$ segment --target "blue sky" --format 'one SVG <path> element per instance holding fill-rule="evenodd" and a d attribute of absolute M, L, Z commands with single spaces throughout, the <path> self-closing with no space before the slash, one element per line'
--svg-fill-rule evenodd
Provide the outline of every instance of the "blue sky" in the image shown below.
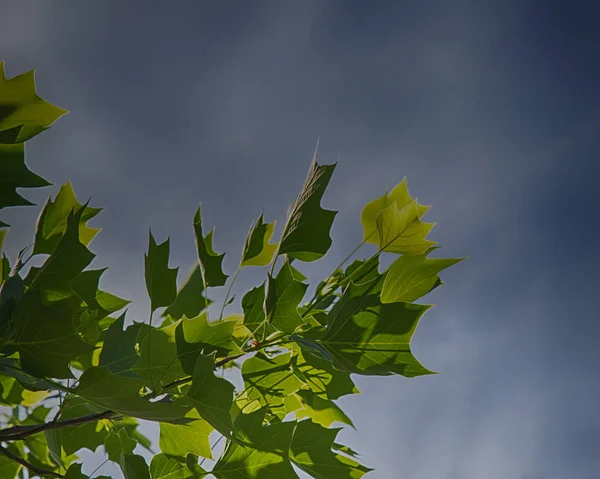
<path fill-rule="evenodd" d="M 412 343 L 418 359 L 441 375 L 418 378 L 355 378 L 363 394 L 342 401 L 359 431 L 345 430 L 340 437 L 361 451 L 364 462 L 377 469 L 366 478 L 455 479 L 592 479 L 600 475 L 600 433 L 598 319 L 596 310 L 599 218 L 596 191 L 600 145 L 600 79 L 598 9 L 593 2 L 471 1 L 441 2 L 375 1 L 137 2 L 63 2 L 1 0 L 0 5 L 0 56 L 10 77 L 35 67 L 39 94 L 72 112 L 27 146 L 29 167 L 58 186 L 25 194 L 39 204 L 70 179 L 78 196 L 106 209 L 93 223 L 104 228 L 91 247 L 99 256 L 94 266 L 109 266 L 103 286 L 135 301 L 131 316 L 142 321 L 148 313 L 142 270 L 149 226 L 158 240 L 172 236 L 172 261 L 185 274 L 195 260 L 191 220 L 200 201 L 206 225 L 216 225 L 216 250 L 227 252 L 225 267 L 232 273 L 250 223 L 263 209 L 267 220 L 283 223 L 286 208 L 302 185 L 318 135 L 320 163 L 340 160 L 323 205 L 340 211 L 333 228 L 334 246 L 324 259 L 303 269 L 314 280 L 328 273 L 361 239 L 360 212 L 363 205 L 406 176 L 412 194 L 433 207 L 427 220 L 439 222 L 430 237 L 442 243 L 444 256 L 471 258 L 443 273 L 444 285 L 425 299 L 438 305 L 427 313 Z M 38 207 L 4 212 L 2 218 L 15 226 L 6 241 L 13 254 L 31 240 Z M 258 269 L 240 274 L 237 293 L 263 280 Z"/>

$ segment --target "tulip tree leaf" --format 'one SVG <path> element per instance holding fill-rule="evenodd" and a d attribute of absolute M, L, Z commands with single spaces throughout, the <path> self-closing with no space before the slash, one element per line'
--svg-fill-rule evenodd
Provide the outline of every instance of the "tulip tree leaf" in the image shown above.
<path fill-rule="evenodd" d="M 0 62 L 0 143 L 21 143 L 49 128 L 51 124 L 68 112 L 45 101 L 37 95 L 35 85 L 33 69 L 10 79 L 5 76 L 4 67 L 4 62 Z"/>
<path fill-rule="evenodd" d="M 410 348 L 410 341 L 421 317 L 431 306 L 406 303 L 381 304 L 376 286 L 381 280 L 375 279 L 372 283 L 373 292 L 358 290 L 354 290 L 352 283 L 348 286 L 339 302 L 333 307 L 328 316 L 328 326 L 324 334 L 317 342 L 327 349 L 333 358 L 334 366 L 355 373 L 367 375 L 382 375 L 399 374 L 410 377 L 433 373 L 420 364 L 412 354 Z"/>
<path fill-rule="evenodd" d="M 225 284 L 228 276 L 223 273 L 222 264 L 225 254 L 218 254 L 213 250 L 212 243 L 214 232 L 214 227 L 205 237 L 203 235 L 201 211 L 199 207 L 194 217 L 194 229 L 196 241 L 198 258 L 200 262 L 200 266 L 207 286 L 221 286 Z"/>
<path fill-rule="evenodd" d="M 230 441 L 224 453 L 219 459 L 211 472 L 218 479 L 238 479 L 259 478 L 298 479 L 289 459 L 289 451 L 296 422 L 285 422 L 262 426 L 265 415 L 265 409 L 260 409 L 248 414 L 239 414 L 236 419 L 236 429 L 244 440 L 241 444 Z"/>
<path fill-rule="evenodd" d="M 29 287 L 39 287 L 45 301 L 59 301 L 74 295 L 70 287 L 71 283 L 95 257 L 79 239 L 79 227 L 86 205 L 76 210 L 69 213 L 66 230 L 59 243 L 36 274 Z"/>
<path fill-rule="evenodd" d="M 372 470 L 345 456 L 333 452 L 332 448 L 336 437 L 340 430 L 339 428 L 328 429 L 309 420 L 305 420 L 297 423 L 292 442 L 290 455 L 293 463 L 312 477 L 318 479 L 360 479 L 363 475 Z"/>
<path fill-rule="evenodd" d="M 175 301 L 177 294 L 177 278 L 178 268 L 168 268 L 170 245 L 170 238 L 161 244 L 157 244 L 151 232 L 149 232 L 149 245 L 148 254 L 144 256 L 145 262 L 145 277 L 147 290 L 151 301 L 151 311 L 153 312 L 160 307 L 168 306 Z"/>
<path fill-rule="evenodd" d="M 84 271 L 71 282 L 71 289 L 80 299 L 86 303 L 89 308 L 98 312 L 98 318 L 100 319 L 123 308 L 128 305 L 131 301 L 125 300 L 106 292 L 99 290 L 98 286 L 101 276 L 107 268 L 96 270 L 88 270 Z"/>
<path fill-rule="evenodd" d="M 331 362 L 309 353 L 298 351 L 294 358 L 296 363 L 293 366 L 293 371 L 311 391 L 325 398 L 332 399 L 336 399 L 349 394 L 358 394 L 359 392 L 351 378 L 348 372 L 339 370 L 334 368 Z"/>
<path fill-rule="evenodd" d="M 315 422 L 327 428 L 336 421 L 354 427 L 352 421 L 343 411 L 340 407 L 331 400 L 319 396 L 310 390 L 306 389 L 302 389 L 297 391 L 292 395 L 286 397 L 286 407 L 289 412 L 294 412 L 297 419 L 309 417 Z"/>
<path fill-rule="evenodd" d="M 139 377 L 146 380 L 146 385 L 153 389 L 157 386 L 163 386 L 185 376 L 186 375 L 177 359 L 177 349 L 175 333 L 178 324 L 174 323 L 161 328 L 152 328 L 144 327 L 140 335 L 142 339 L 139 346 L 140 354 L 139 358 L 132 369 Z"/>
<path fill-rule="evenodd" d="M 246 387 L 244 395 L 241 399 L 249 406 L 251 402 L 253 406 L 243 410 L 254 410 L 267 405 L 273 414 L 285 416 L 285 412 L 283 407 L 285 397 L 299 390 L 303 384 L 293 372 L 291 364 L 291 353 L 281 354 L 271 358 L 260 352 L 243 362 L 242 369 L 242 376 Z"/>
<path fill-rule="evenodd" d="M 58 430 L 59 435 L 58 439 L 66 455 L 68 456 L 75 453 L 82 448 L 86 448 L 93 452 L 101 445 L 105 442 L 108 432 L 102 424 L 97 421 L 66 427 Z M 93 406 L 83 399 L 69 394 L 64 401 L 59 420 L 66 420 L 84 416 L 98 412 L 97 407 Z"/>
<path fill-rule="evenodd" d="M 139 392 L 144 385 L 144 381 L 136 378 L 118 376 L 110 372 L 106 367 L 97 366 L 87 369 L 80 378 L 78 386 L 72 391 L 77 395 L 101 407 L 129 416 L 153 421 L 183 423 L 188 421 L 182 420 L 187 413 L 193 407 L 184 401 L 177 401 L 172 403 L 162 402 L 152 402 L 141 397 Z"/>
<path fill-rule="evenodd" d="M 223 357 L 228 355 L 232 351 L 240 351 L 233 341 L 233 336 L 237 321 L 226 320 L 213 323 L 209 323 L 206 311 L 195 318 L 182 318 L 175 326 L 175 332 L 177 353 L 184 372 L 193 376 L 196 364 L 196 360 L 201 353 L 208 354 L 216 353 L 217 357 Z"/>
<path fill-rule="evenodd" d="M 193 421 L 186 424 L 176 424 L 160 423 L 160 429 L 159 446 L 161 451 L 168 457 L 175 458 L 179 461 L 185 461 L 187 454 L 192 454 L 212 459 L 209 436 L 215 429 L 206 421 L 201 419 L 197 411 L 193 409 L 185 416 Z"/>
<path fill-rule="evenodd" d="M 274 279 L 269 273 L 268 278 L 267 298 L 266 296 L 265 307 L 268 322 L 278 330 L 288 333 L 294 333 L 297 328 L 304 323 L 303 319 L 298 311 L 298 307 L 303 298 L 308 287 L 309 286 L 294 279 L 289 262 L 285 262 Z"/>
<path fill-rule="evenodd" d="M 67 225 L 67 220 L 71 211 L 81 209 L 83 205 L 78 202 L 70 182 L 66 182 L 60 189 L 54 201 L 48 199 L 40 216 L 37 224 L 33 254 L 50 254 L 54 251 L 66 229 Z M 101 228 L 91 228 L 87 226 L 87 222 L 101 212 L 103 208 L 93 208 L 85 206 L 80 218 L 79 229 L 79 238 L 82 244 L 87 246 L 97 234 Z"/>
<path fill-rule="evenodd" d="M 118 375 L 138 377 L 131 370 L 138 360 L 138 354 L 136 351 L 137 338 L 143 325 L 140 323 L 136 323 L 129 326 L 124 330 L 125 312 L 120 317 L 111 324 L 105 334 L 104 341 L 99 360 L 99 365 L 105 367 L 111 372 Z"/>
<path fill-rule="evenodd" d="M 242 256 L 241 266 L 265 266 L 270 263 L 277 248 L 277 244 L 270 244 L 269 241 L 273 234 L 276 222 L 268 223 L 263 223 L 263 214 L 258 219 L 252 226 L 246 239 Z"/>
<path fill-rule="evenodd" d="M 74 310 L 71 301 L 63 301 L 52 303 L 48 305 L 43 302 L 37 289 L 29 289 L 16 307 L 13 316 L 15 323 L 15 340 L 20 356 L 21 365 L 24 371 L 36 377 L 72 378 L 73 374 L 69 368 L 70 361 L 81 355 L 91 352 L 95 348 L 81 340 L 74 328 L 73 318 Z"/>
<path fill-rule="evenodd" d="M 305 183 L 291 209 L 287 224 L 283 232 L 279 252 L 302 261 L 311 262 L 319 259 L 326 254 L 332 243 L 330 232 L 337 211 L 323 209 L 320 204 L 322 198 L 337 164 L 323 165 L 318 165 L 316 161 L 316 151 L 315 151 Z"/>
<path fill-rule="evenodd" d="M 250 332 L 253 332 L 254 337 L 262 340 L 271 333 L 276 330 L 267 322 L 264 308 L 265 294 L 265 282 L 259 286 L 253 288 L 243 296 L 241 303 L 244 314 L 243 324 L 247 327 Z"/>
<path fill-rule="evenodd" d="M 152 459 L 150 466 L 150 472 L 152 479 L 194 479 L 207 476 L 207 473 L 201 467 L 196 464 L 190 468 L 187 463 L 183 463 L 171 458 L 164 454 L 157 454 Z"/>
<path fill-rule="evenodd" d="M 413 302 L 426 294 L 432 290 L 440 280 L 438 273 L 443 270 L 463 260 L 465 258 L 446 258 L 442 259 L 434 258 L 427 258 L 425 254 L 413 256 L 404 255 L 395 260 L 388 269 L 381 294 L 381 303 L 406 302 Z"/>
<path fill-rule="evenodd" d="M 107 435 L 104 442 L 105 450 L 110 460 L 119 464 L 121 454 L 132 454 L 136 446 L 136 441 L 129 437 L 125 429 L 122 428 L 117 431 L 111 430 Z"/>
<path fill-rule="evenodd" d="M 376 244 L 385 251 L 401 254 L 422 254 L 436 243 L 425 238 L 436 223 L 424 223 L 420 219 L 430 208 L 430 206 L 419 205 L 417 201 L 412 198 L 408 191 L 405 177 L 390 193 L 386 192 L 380 197 L 368 203 L 363 209 L 361 215 L 365 242 Z"/>
<path fill-rule="evenodd" d="M 184 315 L 190 318 L 197 316 L 213 302 L 205 297 L 204 287 L 200 268 L 197 264 L 193 270 L 177 293 L 177 296 L 174 302 L 164 310 L 162 316 L 169 316 L 176 320 L 181 319 Z"/>
<path fill-rule="evenodd" d="M 214 355 L 208 356 L 200 353 L 197 358 L 192 383 L 187 394 L 201 417 L 214 427 L 218 431 L 225 436 L 232 437 L 234 429 L 230 412 L 233 401 L 234 386 L 225 379 L 219 378 L 214 375 Z"/>

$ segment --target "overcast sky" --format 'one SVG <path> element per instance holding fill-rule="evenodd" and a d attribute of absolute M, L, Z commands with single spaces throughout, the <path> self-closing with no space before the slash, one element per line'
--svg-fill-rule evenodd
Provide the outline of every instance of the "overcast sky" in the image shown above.
<path fill-rule="evenodd" d="M 79 198 L 106 209 L 93 223 L 103 229 L 90 248 L 99 255 L 93 266 L 109 266 L 103 286 L 135 301 L 130 317 L 144 321 L 149 313 L 142 271 L 149 226 L 159 241 L 172 235 L 172 264 L 181 266 L 181 279 L 196 261 L 191 222 L 200 201 L 206 226 L 216 225 L 215 249 L 228 252 L 224 266 L 232 274 L 250 222 L 261 212 L 282 226 L 286 209 L 301 188 L 318 135 L 320 163 L 340 161 L 323 203 L 326 208 L 340 210 L 333 228 L 334 247 L 324 259 L 302 268 L 314 280 L 326 274 L 361 240 L 360 211 L 363 205 L 407 176 L 410 192 L 432 208 L 427 218 L 438 223 L 430 237 L 444 246 L 439 255 L 471 257 L 442 274 L 446 284 L 424 299 L 438 305 L 426 314 L 412 342 L 417 359 L 442 374 L 412 379 L 400 377 L 355 377 L 362 394 L 341 401 L 359 431 L 345 430 L 339 438 L 360 450 L 364 462 L 376 469 L 368 479 L 590 479 L 600 477 L 599 327 L 596 301 L 599 221 L 597 196 L 600 111 L 600 34 L 596 2 L 473 1 L 284 1 L 220 2 L 0 0 L 0 56 L 10 77 L 35 67 L 39 95 L 71 112 L 27 146 L 28 165 L 57 186 L 23 193 L 39 204 L 70 179 Z M 15 225 L 6 242 L 12 255 L 31 240 L 39 207 L 3 210 L 3 220 Z M 241 273 L 237 293 L 263 281 L 258 268 Z"/>

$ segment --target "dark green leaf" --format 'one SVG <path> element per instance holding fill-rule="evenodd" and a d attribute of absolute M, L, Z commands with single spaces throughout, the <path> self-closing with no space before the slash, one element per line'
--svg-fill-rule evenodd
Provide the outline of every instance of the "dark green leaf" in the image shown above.
<path fill-rule="evenodd" d="M 138 355 L 136 351 L 137 338 L 142 324 L 136 323 L 129 326 L 123 331 L 125 312 L 118 319 L 111 324 L 106 333 L 104 338 L 104 342 L 100 356 L 99 365 L 104 366 L 113 373 L 119 375 L 136 377 L 135 373 L 130 371 L 138 360 Z"/>
<path fill-rule="evenodd" d="M 147 290 L 151 301 L 151 311 L 153 312 L 160 307 L 168 306 L 175 301 L 177 294 L 177 278 L 178 268 L 170 269 L 168 266 L 170 245 L 170 237 L 158 246 L 151 232 L 149 232 L 149 245 L 148 254 L 144 256 L 145 262 L 145 277 Z"/>
<path fill-rule="evenodd" d="M 185 464 L 170 458 L 163 454 L 158 454 L 153 457 L 150 466 L 150 472 L 152 479 L 193 479 L 203 477 L 207 474 L 200 466 L 196 465 L 193 466 L 193 471 Z"/>
<path fill-rule="evenodd" d="M 194 318 L 182 318 L 176 325 L 176 331 L 177 355 L 185 372 L 190 375 L 194 374 L 197 358 L 203 352 L 206 354 L 216 353 L 217 357 L 225 357 L 232 351 L 240 352 L 238 348 L 233 341 L 233 337 L 234 331 L 237 321 L 225 320 L 209 324 L 206 312 L 205 312 Z"/>
<path fill-rule="evenodd" d="M 285 262 L 274 279 L 269 273 L 268 279 L 267 296 L 265 303 L 265 308 L 268 322 L 278 330 L 288 333 L 294 333 L 297 328 L 304 323 L 301 316 L 298 311 L 298 307 L 304 296 L 308 285 L 300 282 L 294 279 L 289 262 Z"/>
<path fill-rule="evenodd" d="M 101 366 L 97 366 L 86 370 L 80 378 L 78 387 L 74 391 L 74 393 L 100 406 L 118 413 L 152 421 L 183 423 L 188 421 L 182 420 L 192 407 L 187 402 L 179 400 L 172 403 L 162 402 L 151 402 L 141 397 L 139 393 L 144 385 L 144 381 L 136 378 L 127 378 L 115 375 L 106 368 Z"/>
<path fill-rule="evenodd" d="M 325 165 L 318 165 L 316 161 L 316 150 L 305 183 L 298 197 L 292 207 L 287 224 L 282 235 L 279 253 L 286 254 L 299 260 L 308 262 L 317 260 L 326 254 L 332 243 L 330 235 L 330 230 L 337 212 L 329 210 L 322 209 L 320 203 L 335 168 L 337 164 Z"/>
<path fill-rule="evenodd" d="M 77 211 L 83 207 L 77 200 L 70 182 L 68 182 L 61 187 L 56 197 L 54 202 L 49 198 L 46 203 L 37 224 L 33 254 L 52 254 L 56 248 L 66 230 L 68 217 L 73 210 Z M 102 211 L 102 208 L 92 208 L 86 206 L 80 218 L 79 229 L 79 238 L 82 243 L 87 246 L 97 234 L 101 230 L 98 228 L 91 228 L 86 225 L 88 221 Z"/>
<path fill-rule="evenodd" d="M 75 453 L 82 448 L 86 448 L 94 452 L 98 446 L 104 444 L 107 434 L 107 430 L 96 421 L 79 425 L 66 427 L 59 430 L 59 441 L 67 456 Z M 86 416 L 98 412 L 98 408 L 81 398 L 68 394 L 61 409 L 60 419 L 63 420 Z"/>
<path fill-rule="evenodd" d="M 40 377 L 69 378 L 74 377 L 69 368 L 69 362 L 78 356 L 91 352 L 94 348 L 82 340 L 74 329 L 73 315 L 74 311 L 72 301 L 68 300 L 54 302 L 49 305 L 44 304 L 37 289 L 29 289 L 15 308 L 13 315 L 15 323 L 15 343 L 20 355 L 20 362 L 23 370 L 34 376 Z"/>
<path fill-rule="evenodd" d="M 265 297 L 265 282 L 259 286 L 254 288 L 253 288 L 242 297 L 241 303 L 244 314 L 243 324 L 248 328 L 248 330 L 254 333 L 254 337 L 262 341 L 266 337 L 275 330 L 271 325 L 266 322 L 265 317 L 264 303 Z"/>
<path fill-rule="evenodd" d="M 149 469 L 145 459 L 141 456 L 136 454 L 129 454 L 121 453 L 119 463 L 122 471 L 126 479 L 150 479 Z"/>
<path fill-rule="evenodd" d="M 121 454 L 132 454 L 136 446 L 136 441 L 129 437 L 125 429 L 122 428 L 116 431 L 112 429 L 106 436 L 104 442 L 104 447 L 109 459 L 114 462 L 119 463 Z"/>
<path fill-rule="evenodd" d="M 277 244 L 268 244 L 271 238 L 275 227 L 275 222 L 269 223 L 264 223 L 262 213 L 256 222 L 251 227 L 245 242 L 242 258 L 241 266 L 265 266 L 270 263 L 277 248 Z"/>
<path fill-rule="evenodd" d="M 184 315 L 190 318 L 197 316 L 213 302 L 206 298 L 204 288 L 201 271 L 199 266 L 195 266 L 192 272 L 184 284 L 178 292 L 175 301 L 168 307 L 164 311 L 162 316 L 169 316 L 175 319 L 181 319 Z"/>
<path fill-rule="evenodd" d="M 107 268 L 96 270 L 90 270 L 84 271 L 71 282 L 71 289 L 90 309 L 98 311 L 97 317 L 100 319 L 123 308 L 128 305 L 131 301 L 125 300 L 108 293 L 101 291 L 98 287 L 101 276 Z"/>
<path fill-rule="evenodd" d="M 335 454 L 331 449 L 340 428 L 327 429 L 309 420 L 298 422 L 291 445 L 291 461 L 309 475 L 317 479 L 359 479 L 366 473 L 372 470 L 343 455 Z"/>
<path fill-rule="evenodd" d="M 64 474 L 64 479 L 87 479 L 90 477 L 82 473 L 81 468 L 82 468 L 82 464 L 76 463 L 70 465 L 65 475 Z"/>
<path fill-rule="evenodd" d="M 285 422 L 262 426 L 265 415 L 265 408 L 248 414 L 239 414 L 236 419 L 236 427 L 243 439 L 243 445 L 230 441 L 224 453 L 215 465 L 211 473 L 218 479 L 246 479 L 250 478 L 261 479 L 273 478 L 282 479 L 299 479 L 294 471 L 289 460 L 289 449 L 296 422 Z"/>
<path fill-rule="evenodd" d="M 209 356 L 200 353 L 197 359 L 194 371 L 192 383 L 187 393 L 201 417 L 209 423 L 222 434 L 228 437 L 232 437 L 233 433 L 233 426 L 230 412 L 233 401 L 234 386 L 229 382 L 214 375 L 214 354 Z"/>
<path fill-rule="evenodd" d="M 206 237 L 203 235 L 201 211 L 199 207 L 194 217 L 194 229 L 197 248 L 197 252 L 203 274 L 207 286 L 221 286 L 225 284 L 228 276 L 223 273 L 222 264 L 225 254 L 218 254 L 213 250 L 212 243 L 214 232 L 214 228 L 208 233 Z"/>

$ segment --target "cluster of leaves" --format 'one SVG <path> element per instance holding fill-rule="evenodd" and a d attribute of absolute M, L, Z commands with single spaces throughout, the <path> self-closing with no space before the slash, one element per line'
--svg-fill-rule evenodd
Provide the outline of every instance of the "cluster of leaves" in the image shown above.
<path fill-rule="evenodd" d="M 405 181 L 366 205 L 362 212 L 364 242 L 378 246 L 375 254 L 344 267 L 349 257 L 317 286 L 311 300 L 304 301 L 309 284 L 293 262 L 313 262 L 323 257 L 331 246 L 330 230 L 337 212 L 321 208 L 321 200 L 336 165 L 319 165 L 314 156 L 305 184 L 291 208 L 279 242 L 270 243 L 276 225 L 258 217 L 249 230 L 236 274 L 231 278 L 222 269 L 223 255 L 213 249 L 214 229 L 205 235 L 200 208 L 192 220 L 199 262 L 178 288 L 178 268 L 169 267 L 170 239 L 158 244 L 151 233 L 144 265 L 150 308 L 149 321 L 135 322 L 119 313 L 129 302 L 98 288 L 104 269 L 88 269 L 95 255 L 87 248 L 99 230 L 87 225 L 101 210 L 78 202 L 69 182 L 45 205 L 38 220 L 33 247 L 22 251 L 13 266 L 4 254 L 0 262 L 0 396 L 4 425 L 0 432 L 0 478 L 39 476 L 85 478 L 76 454 L 83 447 L 95 452 L 100 445 L 128 479 L 194 478 L 212 475 L 219 479 L 252 478 L 297 478 L 297 468 L 316 478 L 359 478 L 371 470 L 359 463 L 355 452 L 335 440 L 341 428 L 330 427 L 335 422 L 352 426 L 352 421 L 334 401 L 344 396 L 358 393 L 350 374 L 419 376 L 432 373 L 411 354 L 410 341 L 420 319 L 430 306 L 413 303 L 442 283 L 437 273 L 460 260 L 427 258 L 436 244 L 426 238 L 434 224 L 421 221 L 428 209 L 410 196 Z M 15 189 L 50 184 L 27 169 L 24 160 L 24 142 L 48 127 L 65 112 L 36 96 L 32 72 L 7 80 L 0 62 L 0 208 L 29 204 Z M 266 280 L 242 296 L 242 314 L 223 316 L 237 272 L 247 267 L 267 267 Z M 159 452 L 147 464 L 138 447 L 151 449 L 151 442 L 138 431 L 138 420 L 156 421 L 160 426 Z M 219 317 L 210 320 L 207 289 L 229 285 Z M 225 372 L 237 365 L 245 386 L 237 390 Z M 384 251 L 398 256 L 389 268 L 381 273 L 379 259 Z M 221 456 L 213 459 L 214 435 L 226 441 Z M 26 266 L 34 256 L 44 260 L 40 267 Z M 2 222 L 0 249 L 8 227 Z M 215 461 L 210 469 L 203 465 L 205 457 Z"/>

